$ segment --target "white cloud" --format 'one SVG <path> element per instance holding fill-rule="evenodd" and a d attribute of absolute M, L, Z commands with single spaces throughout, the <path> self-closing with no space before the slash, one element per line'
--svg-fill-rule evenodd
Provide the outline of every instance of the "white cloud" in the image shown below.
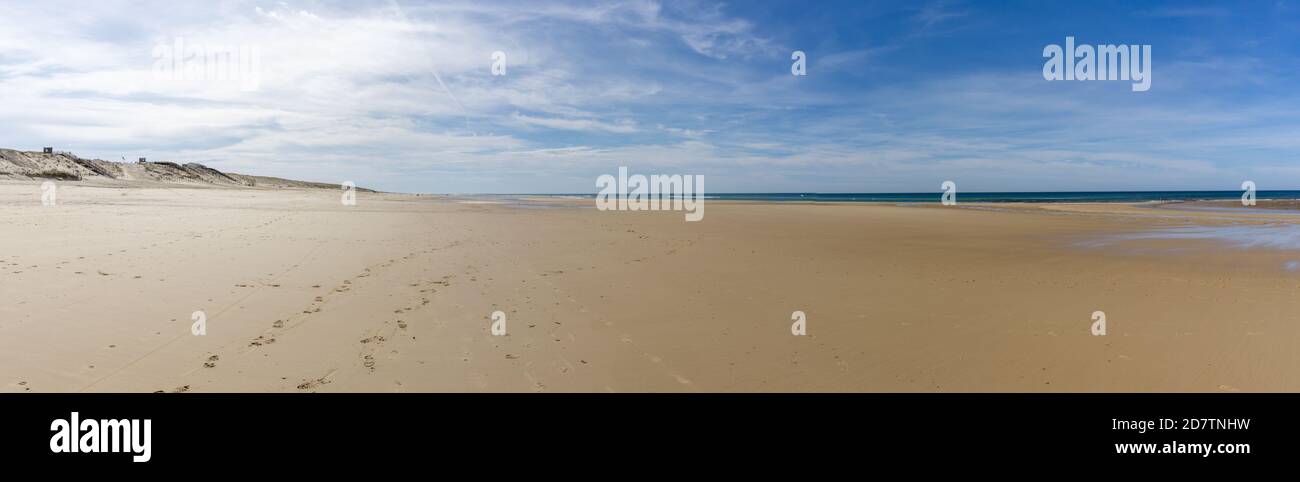
<path fill-rule="evenodd" d="M 611 123 L 590 119 L 570 119 L 533 117 L 517 113 L 513 117 L 524 125 L 537 126 L 553 129 L 576 131 L 600 131 L 614 133 L 631 133 L 639 130 L 633 121 L 622 121 Z"/>

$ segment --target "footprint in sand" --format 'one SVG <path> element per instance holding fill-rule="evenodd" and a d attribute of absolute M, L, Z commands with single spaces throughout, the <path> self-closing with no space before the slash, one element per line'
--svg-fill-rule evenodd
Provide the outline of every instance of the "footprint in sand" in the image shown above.
<path fill-rule="evenodd" d="M 316 379 L 312 380 L 309 380 L 302 383 L 297 386 L 297 389 L 302 390 L 308 390 L 316 388 L 321 385 L 329 383 L 327 380 L 321 379 Z"/>
<path fill-rule="evenodd" d="M 260 346 L 267 345 L 275 343 L 275 338 L 264 335 L 260 335 L 250 343 L 249 346 Z"/>

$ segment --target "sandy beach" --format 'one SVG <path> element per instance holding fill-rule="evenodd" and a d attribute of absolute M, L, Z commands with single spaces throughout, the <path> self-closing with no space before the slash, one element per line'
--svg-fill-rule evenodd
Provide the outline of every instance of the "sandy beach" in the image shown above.
<path fill-rule="evenodd" d="M 502 200 L 359 193 L 357 206 L 343 206 L 338 191 L 299 189 L 100 187 L 72 182 L 60 184 L 57 206 L 42 206 L 39 182 L 0 181 L 0 293 L 0 390 L 12 392 L 273 392 L 532 391 L 691 392 L 770 391 L 896 392 L 1075 391 L 1296 391 L 1300 302 L 1300 251 L 1287 247 L 1289 225 L 1297 218 L 1283 206 L 1249 213 L 1187 205 L 1081 204 L 918 205 L 713 202 L 702 222 L 684 223 L 681 212 L 599 212 L 587 201 L 554 199 Z M 790 334 L 794 311 L 806 312 L 807 336 Z M 507 336 L 492 336 L 493 311 L 506 314 Z M 1093 311 L 1106 313 L 1107 335 L 1092 336 Z M 191 334 L 196 310 L 206 317 L 206 335 Z"/>

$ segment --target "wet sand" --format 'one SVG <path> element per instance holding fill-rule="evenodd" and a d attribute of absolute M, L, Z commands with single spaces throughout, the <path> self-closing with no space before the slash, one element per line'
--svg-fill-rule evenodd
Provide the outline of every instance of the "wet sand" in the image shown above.
<path fill-rule="evenodd" d="M 1258 232 L 1248 229 L 1225 236 L 1162 236 L 1157 233 L 1196 227 L 1289 226 L 1299 219 L 1290 213 L 1187 210 L 1175 205 L 1063 204 L 939 205 L 747 203 L 709 202 L 703 222 L 685 223 L 681 212 L 599 212 L 586 200 L 531 200 L 523 206 L 439 197 L 360 193 L 357 206 L 341 206 L 338 192 L 311 190 L 116 188 L 60 183 L 58 206 L 41 206 L 39 182 L 0 182 L 0 390 L 41 392 L 674 391 L 1017 391 L 1299 391 L 1300 294 L 1300 249 L 1285 243 L 1251 247 L 1232 239 Z M 807 336 L 791 335 L 793 311 L 807 313 Z M 1092 312 L 1106 312 L 1107 336 L 1091 335 Z M 507 336 L 491 335 L 492 312 L 506 314 Z M 205 313 L 207 335 L 191 335 L 192 313 Z"/>

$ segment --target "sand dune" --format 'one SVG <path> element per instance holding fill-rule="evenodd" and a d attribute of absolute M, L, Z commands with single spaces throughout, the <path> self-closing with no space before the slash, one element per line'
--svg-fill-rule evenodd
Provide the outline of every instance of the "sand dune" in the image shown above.
<path fill-rule="evenodd" d="M 271 177 L 226 173 L 197 163 L 155 162 L 151 161 L 130 163 L 81 158 L 75 154 L 64 152 L 45 153 L 0 149 L 0 178 L 13 180 L 48 179 L 83 181 L 89 184 L 143 187 L 173 184 L 195 186 L 285 188 L 314 188 L 339 189 L 339 184 L 300 181 Z M 371 191 L 359 187 L 357 191 Z"/>
<path fill-rule="evenodd" d="M 1240 248 L 1219 240 L 1127 236 L 1190 225 L 1274 225 L 1294 222 L 1284 214 L 1250 216 L 1123 205 L 993 205 L 929 206 L 712 203 L 703 222 L 687 223 L 675 212 L 598 212 L 586 200 L 472 205 L 441 197 L 363 194 L 355 207 L 341 205 L 338 191 L 304 190 L 136 188 L 60 183 L 59 206 L 41 206 L 38 181 L 2 181 L 0 185 L 0 293 L 0 389 L 8 391 L 286 391 L 1236 391 L 1300 389 L 1296 374 L 1300 275 L 1286 267 L 1300 255 L 1290 248 Z M 807 337 L 790 334 L 793 311 L 807 313 Z M 1089 333 L 1094 310 L 1107 313 L 1108 335 Z M 507 336 L 490 334 L 495 310 L 506 314 Z M 190 334 L 195 311 L 206 315 L 207 335 Z"/>

